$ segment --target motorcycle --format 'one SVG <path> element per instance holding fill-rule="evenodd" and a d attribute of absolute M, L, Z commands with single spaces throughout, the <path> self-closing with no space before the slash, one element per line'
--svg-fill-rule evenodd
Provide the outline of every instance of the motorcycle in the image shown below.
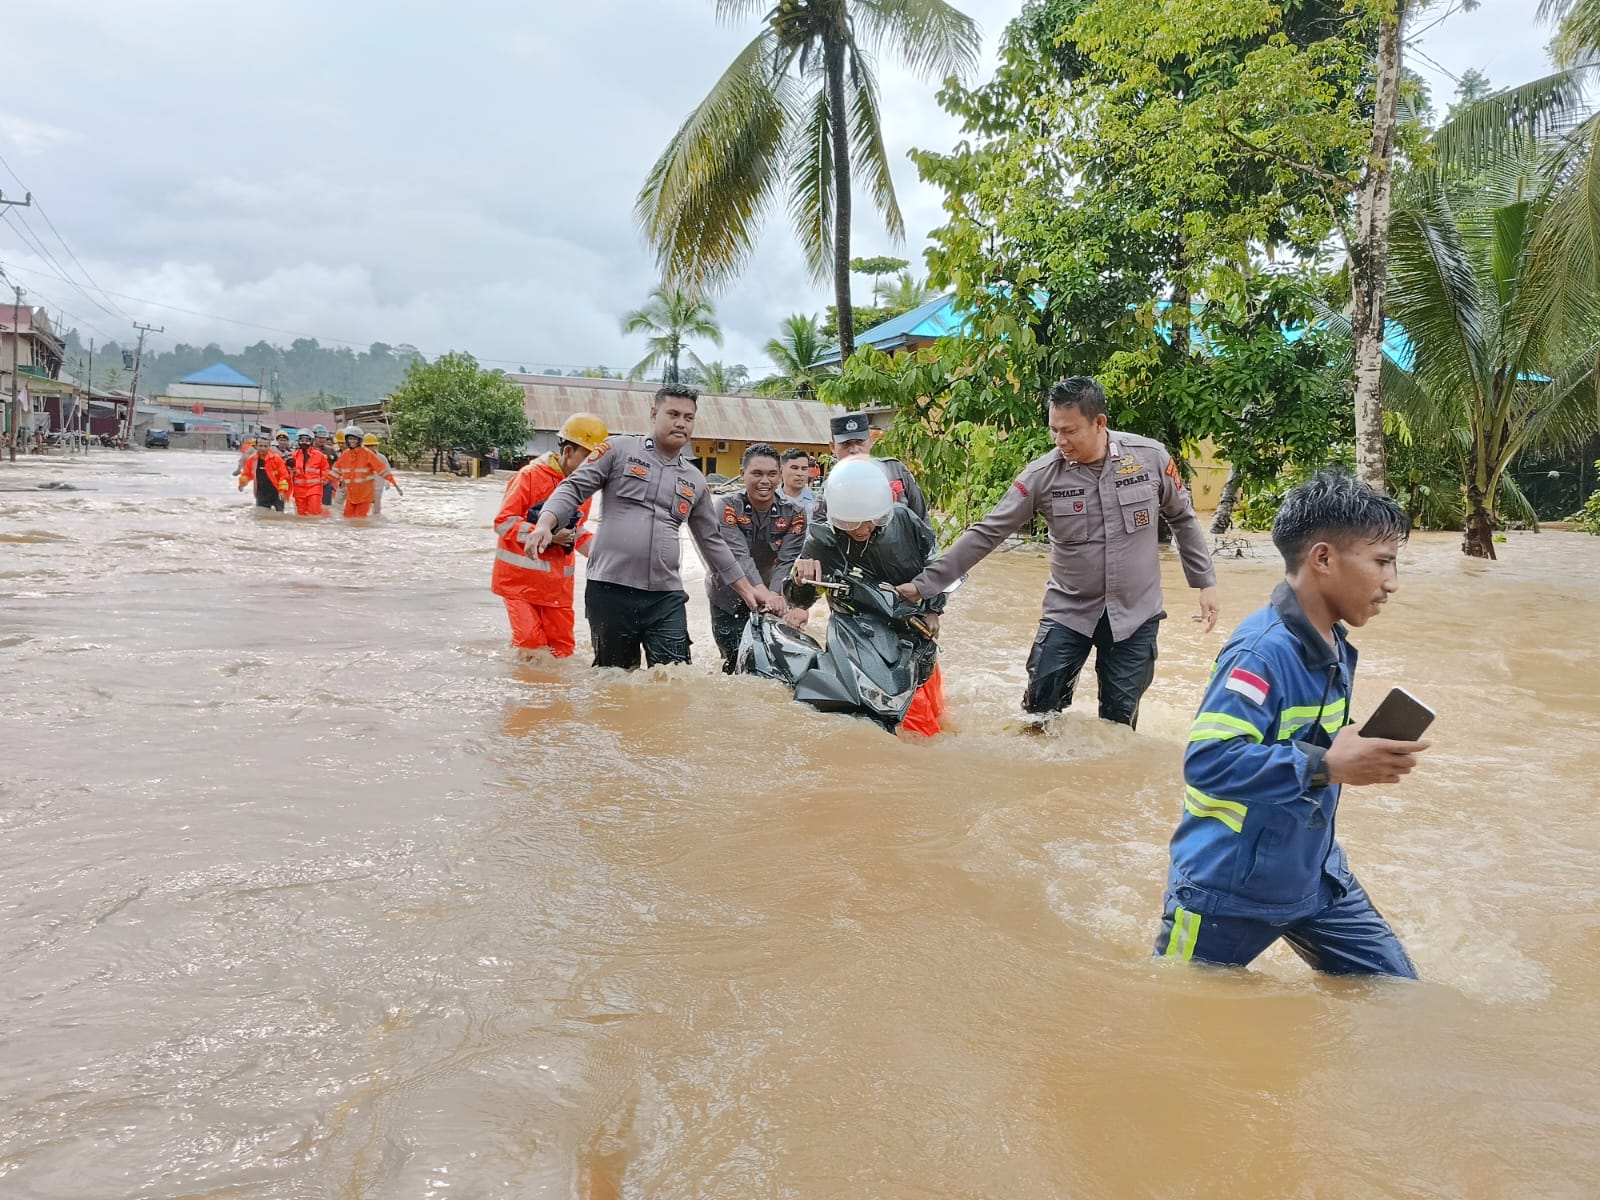
<path fill-rule="evenodd" d="M 828 712 L 850 713 L 868 718 L 892 733 L 902 722 L 917 690 L 933 672 L 937 646 L 922 619 L 923 604 L 905 600 L 853 571 L 816 582 L 816 586 L 830 592 L 831 616 L 825 648 L 809 636 L 766 614 L 754 614 L 744 631 L 735 669 L 777 680 L 794 688 L 795 700 Z"/>

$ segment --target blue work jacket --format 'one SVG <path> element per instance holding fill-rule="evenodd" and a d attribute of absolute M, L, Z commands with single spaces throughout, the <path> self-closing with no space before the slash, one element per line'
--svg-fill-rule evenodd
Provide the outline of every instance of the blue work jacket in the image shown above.
<path fill-rule="evenodd" d="M 1168 891 L 1179 906 L 1207 915 L 1287 922 L 1310 916 L 1355 884 L 1333 828 L 1341 788 L 1326 782 L 1323 760 L 1334 735 L 1348 722 L 1356 654 L 1342 626 L 1336 626 L 1331 646 L 1308 620 L 1292 588 L 1285 582 L 1274 591 L 1270 604 L 1243 620 L 1221 652 L 1192 727 L 1184 764 L 1184 812 L 1172 839 Z"/>

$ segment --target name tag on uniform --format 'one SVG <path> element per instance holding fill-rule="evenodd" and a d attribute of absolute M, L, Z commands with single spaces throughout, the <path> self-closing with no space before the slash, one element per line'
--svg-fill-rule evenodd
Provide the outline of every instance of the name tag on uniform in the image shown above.
<path fill-rule="evenodd" d="M 687 500 L 692 501 L 696 495 L 696 489 L 690 481 L 680 478 L 677 483 L 677 494 Z"/>
<path fill-rule="evenodd" d="M 1117 488 L 1150 482 L 1150 477 L 1147 471 L 1142 471 L 1139 473 L 1126 477 L 1115 478 L 1114 485 Z"/>

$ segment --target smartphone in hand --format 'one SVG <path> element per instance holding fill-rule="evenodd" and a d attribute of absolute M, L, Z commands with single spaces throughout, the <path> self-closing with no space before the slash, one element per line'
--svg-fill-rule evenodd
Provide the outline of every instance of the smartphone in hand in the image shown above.
<path fill-rule="evenodd" d="M 1419 741 L 1435 718 L 1435 713 L 1403 689 L 1394 687 L 1359 730 L 1360 736 L 1407 742 Z"/>

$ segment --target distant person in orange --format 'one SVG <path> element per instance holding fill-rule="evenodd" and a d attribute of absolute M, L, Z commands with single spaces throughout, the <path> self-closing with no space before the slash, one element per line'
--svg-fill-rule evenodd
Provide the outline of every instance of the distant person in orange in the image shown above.
<path fill-rule="evenodd" d="M 556 531 L 550 546 L 536 556 L 528 556 L 522 541 L 537 519 L 537 511 L 560 483 L 605 445 L 609 430 L 600 418 L 587 412 L 570 415 L 558 431 L 558 450 L 540 456 L 521 468 L 508 482 L 494 528 L 498 538 L 490 590 L 502 598 L 510 622 L 513 645 L 520 650 L 549 649 L 554 658 L 570 657 L 575 651 L 574 627 L 575 550 L 586 554 L 594 535 L 585 528 L 593 497 L 579 505 L 574 526 Z"/>
<path fill-rule="evenodd" d="M 364 439 L 363 444 L 375 454 L 382 464 L 380 475 L 387 477 L 392 476 L 391 464 L 385 455 L 377 449 L 381 441 L 375 433 L 366 433 Z M 381 516 L 383 497 L 386 487 L 379 487 L 375 489 L 372 515 Z"/>
<path fill-rule="evenodd" d="M 332 470 L 333 481 L 345 489 L 345 503 L 342 516 L 347 519 L 367 518 L 371 515 L 377 488 L 383 485 L 394 486 L 397 492 L 404 495 L 390 467 L 379 455 L 363 444 L 364 434 L 360 427 L 350 424 L 341 433 L 346 448 L 340 455 Z"/>
<path fill-rule="evenodd" d="M 327 516 L 323 506 L 323 490 L 331 470 L 331 465 L 326 455 L 314 444 L 312 431 L 303 429 L 298 432 L 298 445 L 289 458 L 293 499 L 297 515 Z"/>
<path fill-rule="evenodd" d="M 264 441 L 258 446 L 248 442 L 240 467 L 237 490 L 244 490 L 253 480 L 255 487 L 255 502 L 257 507 L 284 511 L 286 497 L 290 490 L 290 477 L 288 468 L 282 456 Z"/>

